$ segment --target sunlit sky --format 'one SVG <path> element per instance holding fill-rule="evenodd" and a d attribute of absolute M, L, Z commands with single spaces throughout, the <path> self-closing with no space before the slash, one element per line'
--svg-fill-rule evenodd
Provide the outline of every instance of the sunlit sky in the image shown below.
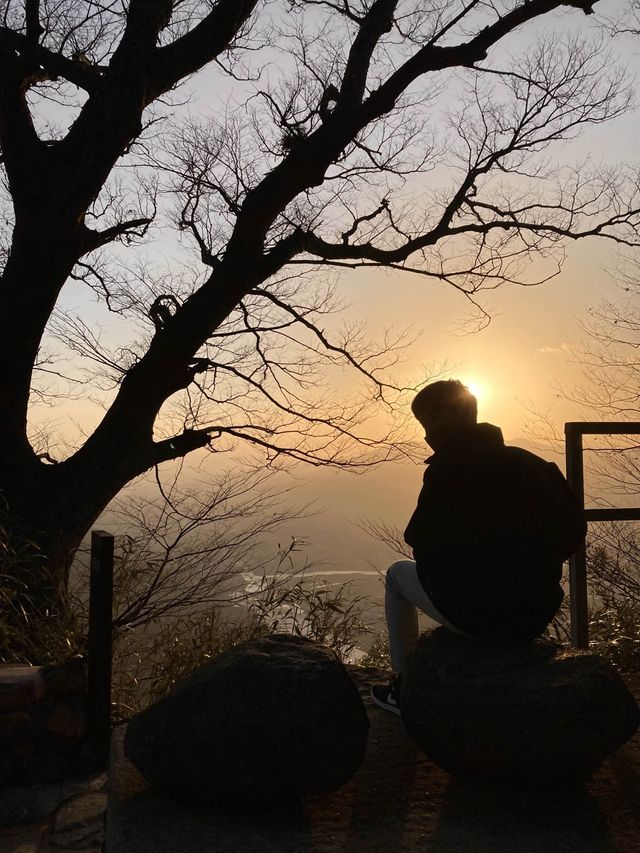
<path fill-rule="evenodd" d="M 353 316 L 364 318 L 373 337 L 390 323 L 403 326 L 409 322 L 421 333 L 413 349 L 412 368 L 447 361 L 450 373 L 478 390 L 479 418 L 501 425 L 506 439 L 515 443 L 530 439 L 531 409 L 547 413 L 561 430 L 563 421 L 583 418 L 584 413 L 564 399 L 557 386 L 571 387 L 582 378 L 580 366 L 572 363 L 567 345 L 580 339 L 579 323 L 588 305 L 597 304 L 603 296 L 615 296 L 616 284 L 609 270 L 617 265 L 615 249 L 601 241 L 591 240 L 569 246 L 562 273 L 546 284 L 532 288 L 503 287 L 481 300 L 493 318 L 487 329 L 471 334 L 459 327 L 470 311 L 463 297 L 451 289 L 410 274 L 357 271 L 345 273 L 340 284 Z M 390 516 L 399 523 L 410 514 L 421 477 L 421 471 L 402 468 L 387 472 L 383 469 L 360 479 L 329 472 L 299 471 L 296 475 L 308 482 L 305 493 L 315 493 L 332 507 L 323 519 L 306 526 L 317 537 L 341 536 L 335 529 L 339 515 L 351 520 L 355 515 Z M 615 162 L 636 157 L 640 128 L 639 114 L 635 109 L 619 121 L 589 130 L 589 135 L 558 152 L 565 161 L 579 160 L 588 154 L 594 162 Z M 54 410 L 49 417 L 62 434 L 69 418 L 89 430 L 101 414 L 85 400 L 70 405 L 64 412 Z M 633 71 L 637 71 L 640 41 L 620 40 L 619 47 Z M 190 110 L 210 110 L 221 94 L 210 95 L 203 85 L 197 91 Z M 77 289 L 70 287 L 65 295 L 66 304 L 77 308 L 82 300 Z M 352 553 L 342 561 L 359 558 Z"/>

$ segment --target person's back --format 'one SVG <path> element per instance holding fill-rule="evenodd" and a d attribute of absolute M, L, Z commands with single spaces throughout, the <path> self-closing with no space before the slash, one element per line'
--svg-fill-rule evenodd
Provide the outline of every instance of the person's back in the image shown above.
<path fill-rule="evenodd" d="M 413 547 L 419 580 L 437 608 L 463 631 L 486 640 L 507 644 L 521 642 L 540 635 L 553 617 L 563 598 L 560 582 L 563 562 L 575 549 L 584 533 L 584 519 L 558 467 L 523 449 L 505 446 L 500 429 L 489 424 L 479 424 L 456 433 L 454 440 L 430 458 L 418 504 L 405 533 L 405 540 Z"/>

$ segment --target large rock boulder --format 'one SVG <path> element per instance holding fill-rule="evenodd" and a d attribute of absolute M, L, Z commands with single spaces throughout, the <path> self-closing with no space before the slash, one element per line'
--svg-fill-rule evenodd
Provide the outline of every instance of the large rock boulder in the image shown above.
<path fill-rule="evenodd" d="M 619 675 L 599 656 L 574 650 L 562 651 L 554 644 L 541 640 L 516 649 L 492 648 L 453 633 L 442 627 L 422 635 L 408 663 L 401 690 L 400 703 L 404 724 L 422 751 L 441 767 L 454 774 L 491 781 L 544 782 L 585 779 L 611 753 L 634 735 L 639 723 L 639 708 Z"/>
<path fill-rule="evenodd" d="M 149 783 L 177 796 L 214 804 L 270 803 L 338 789 L 355 773 L 364 758 L 369 724 L 363 701 L 344 666 L 330 649 L 306 639 L 287 635 L 270 635 L 241 644 L 194 671 L 165 697 L 130 721 L 125 738 L 125 752 Z"/>

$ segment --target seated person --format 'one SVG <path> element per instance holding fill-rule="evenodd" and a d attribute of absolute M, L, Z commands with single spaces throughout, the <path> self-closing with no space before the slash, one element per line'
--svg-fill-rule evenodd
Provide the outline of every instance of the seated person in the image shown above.
<path fill-rule="evenodd" d="M 429 458 L 418 503 L 403 537 L 412 548 L 415 560 L 400 560 L 386 571 L 385 612 L 389 634 L 391 665 L 398 676 L 419 636 L 417 609 L 454 632 L 494 645 L 513 646 L 524 644 L 541 635 L 556 614 L 564 595 L 560 584 L 563 562 L 577 549 L 587 533 L 584 514 L 558 467 L 523 449 L 505 445 L 500 428 L 487 423 L 477 423 L 477 400 L 460 381 L 450 380 L 431 383 L 416 395 L 411 408 L 425 430 L 425 439 L 435 453 Z M 372 698 L 380 707 L 399 713 L 397 676 L 390 685 L 372 687 Z"/>

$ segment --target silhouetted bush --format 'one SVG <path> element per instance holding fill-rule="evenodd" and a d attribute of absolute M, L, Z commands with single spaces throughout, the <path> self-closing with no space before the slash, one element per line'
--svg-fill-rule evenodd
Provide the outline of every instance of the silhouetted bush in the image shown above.
<path fill-rule="evenodd" d="M 369 631 L 363 619 L 367 598 L 354 594 L 349 581 L 333 587 L 321 578 L 306 578 L 304 571 L 291 573 L 280 570 L 287 553 L 280 555 L 279 570 L 258 580 L 257 589 L 224 604 L 196 612 L 190 616 L 148 625 L 142 630 L 120 631 L 114 651 L 114 715 L 119 720 L 137 712 L 169 691 L 175 683 L 199 666 L 237 644 L 258 635 L 277 633 L 288 633 L 309 638 L 329 646 L 345 662 L 349 660 L 357 645 Z"/>
<path fill-rule="evenodd" d="M 55 583 L 47 568 L 46 563 L 40 559 L 36 545 L 22 539 L 20 546 L 16 546 L 7 523 L 3 503 L 0 497 L 0 663 L 35 665 L 57 662 L 82 651 L 83 642 L 78 626 L 77 610 L 71 600 L 65 602 L 61 597 L 57 608 L 46 607 L 38 602 L 37 593 L 41 586 Z M 16 564 L 22 568 L 20 572 L 15 571 Z"/>

